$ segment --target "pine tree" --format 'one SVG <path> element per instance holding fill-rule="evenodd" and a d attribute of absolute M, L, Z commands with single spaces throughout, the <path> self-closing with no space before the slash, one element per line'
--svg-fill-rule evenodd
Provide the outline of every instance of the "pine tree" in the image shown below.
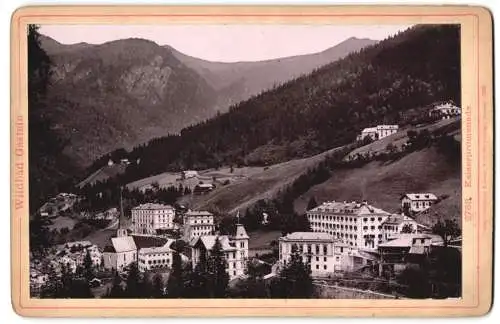
<path fill-rule="evenodd" d="M 231 290 L 230 297 L 235 298 L 268 298 L 267 291 L 266 285 L 261 276 L 256 266 L 250 261 L 248 261 L 245 272 L 247 278 L 238 282 L 235 287 Z"/>
<path fill-rule="evenodd" d="M 219 238 L 217 238 L 208 258 L 207 262 L 208 282 L 208 286 L 209 296 L 212 298 L 221 298 L 226 297 L 227 293 L 227 288 L 229 281 L 229 276 L 226 270 L 227 268 L 227 264 L 221 242 Z"/>
<path fill-rule="evenodd" d="M 440 236 L 443 240 L 444 246 L 447 246 L 450 240 L 459 236 L 461 233 L 460 229 L 457 222 L 454 220 L 446 219 L 443 223 L 440 219 L 437 223 L 436 222 L 432 228 L 432 232 Z"/>
<path fill-rule="evenodd" d="M 93 263 L 90 253 L 90 252 L 87 248 L 86 254 L 84 260 L 85 277 L 87 281 L 88 282 L 89 282 L 94 278 L 94 274 Z"/>
<path fill-rule="evenodd" d="M 291 259 L 287 266 L 282 270 L 278 278 L 272 285 L 271 289 L 273 297 L 284 298 L 310 298 L 313 293 L 313 287 L 310 266 L 308 263 L 304 263 L 300 254 L 297 246 L 293 244 Z"/>
<path fill-rule="evenodd" d="M 307 210 L 310 210 L 318 206 L 318 205 L 313 195 L 310 199 L 307 206 Z"/>
<path fill-rule="evenodd" d="M 134 263 L 131 263 L 129 272 L 128 277 L 126 282 L 125 297 L 128 298 L 137 298 L 141 297 L 141 281 L 139 272 L 138 267 L 136 262 L 132 262 Z"/>
<path fill-rule="evenodd" d="M 188 278 L 185 289 L 186 289 L 186 296 L 190 298 L 205 298 L 209 297 L 208 284 L 207 259 L 205 253 L 201 253 L 199 262 L 196 265 L 193 271 L 189 273 Z"/>
<path fill-rule="evenodd" d="M 172 268 L 170 272 L 167 285 L 168 297 L 171 298 L 180 298 L 184 296 L 184 290 L 183 292 L 184 285 L 183 278 L 182 261 L 179 252 L 175 251 L 174 250 L 172 264 Z"/>
<path fill-rule="evenodd" d="M 111 288 L 106 295 L 107 298 L 123 298 L 124 296 L 124 292 L 121 285 L 122 280 L 119 275 L 117 271 L 115 271 L 112 286 Z"/>
<path fill-rule="evenodd" d="M 161 274 L 159 273 L 157 273 L 153 276 L 152 291 L 151 297 L 156 298 L 160 298 L 164 297 L 163 291 L 164 289 L 163 278 Z"/>
<path fill-rule="evenodd" d="M 51 236 L 48 227 L 50 225 L 49 221 L 45 218 L 41 217 L 40 213 L 36 213 L 33 218 L 29 223 L 29 238 L 30 252 L 34 253 L 35 255 L 43 257 L 45 253 L 45 249 L 50 246 L 51 240 Z"/>

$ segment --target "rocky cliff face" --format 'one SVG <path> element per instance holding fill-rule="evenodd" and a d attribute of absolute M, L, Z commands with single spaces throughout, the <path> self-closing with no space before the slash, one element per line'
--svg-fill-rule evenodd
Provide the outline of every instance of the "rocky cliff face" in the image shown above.
<path fill-rule="evenodd" d="M 49 89 L 49 114 L 59 132 L 69 141 L 65 151 L 78 160 L 84 167 L 100 156 L 114 149 L 121 147 L 128 148 L 155 137 L 177 132 L 187 125 L 213 116 L 217 108 L 217 94 L 203 78 L 180 62 L 167 51 L 154 43 L 143 40 L 126 40 L 91 46 L 73 51 L 66 50 L 62 52 L 55 50 L 49 53 L 54 64 L 51 85 Z"/>

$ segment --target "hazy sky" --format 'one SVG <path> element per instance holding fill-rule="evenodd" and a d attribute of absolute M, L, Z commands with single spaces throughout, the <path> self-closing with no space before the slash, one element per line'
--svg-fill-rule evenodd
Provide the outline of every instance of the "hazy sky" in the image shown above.
<path fill-rule="evenodd" d="M 335 45 L 350 37 L 365 38 L 381 40 L 400 31 L 406 29 L 411 26 L 390 25 L 263 25 L 220 25 L 72 25 L 42 25 L 40 32 L 64 44 L 83 42 L 98 44 L 118 39 L 135 38 L 142 38 L 151 40 L 160 45 L 170 45 L 185 54 L 211 61 L 231 62 L 240 61 L 255 61 L 297 55 L 319 52 Z"/>

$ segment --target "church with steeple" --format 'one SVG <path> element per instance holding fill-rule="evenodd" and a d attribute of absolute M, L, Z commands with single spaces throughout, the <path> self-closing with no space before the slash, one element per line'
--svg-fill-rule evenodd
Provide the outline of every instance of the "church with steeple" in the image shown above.
<path fill-rule="evenodd" d="M 207 260 L 217 240 L 220 242 L 227 263 L 226 267 L 230 280 L 243 276 L 247 266 L 249 242 L 249 237 L 243 225 L 239 221 L 239 213 L 238 211 L 236 229 L 234 235 L 203 235 L 194 239 L 190 242 L 192 259 L 193 270 L 201 260 Z"/>

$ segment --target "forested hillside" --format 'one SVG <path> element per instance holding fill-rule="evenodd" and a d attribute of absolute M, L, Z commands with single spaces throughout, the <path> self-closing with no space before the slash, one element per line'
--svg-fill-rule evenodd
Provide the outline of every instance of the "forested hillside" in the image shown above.
<path fill-rule="evenodd" d="M 350 39 L 320 53 L 260 62 L 228 63 L 216 63 L 190 57 L 168 46 L 161 46 L 149 40 L 131 38 L 96 44 L 81 43 L 66 45 L 42 35 L 40 39 L 42 47 L 52 61 L 50 83 L 47 89 L 47 102 L 45 113 L 52 126 L 62 137 L 67 138 L 63 151 L 82 166 L 87 167 L 99 157 L 121 147 L 128 149 L 157 137 L 179 132 L 183 128 L 215 116 L 218 111 L 226 112 L 231 104 L 237 103 L 253 94 L 264 91 L 276 84 L 282 83 L 302 74 L 309 73 L 315 68 L 336 60 L 375 42 L 367 39 Z"/>
<path fill-rule="evenodd" d="M 46 95 L 49 84 L 50 72 L 52 62 L 40 45 L 38 29 L 35 25 L 29 25 L 27 38 L 28 44 L 28 83 L 29 125 L 29 193 L 30 211 L 36 210 L 48 196 L 56 193 L 59 185 L 69 179 L 69 175 L 78 172 L 78 169 L 70 158 L 63 154 L 64 141 L 52 127 L 46 113 L 47 109 L 47 100 Z"/>
<path fill-rule="evenodd" d="M 379 123 L 396 123 L 404 126 L 404 114 L 407 110 L 425 106 L 439 100 L 452 100 L 460 106 L 460 29 L 458 25 L 423 25 L 414 27 L 404 32 L 319 69 L 310 74 L 291 81 L 230 108 L 229 112 L 183 130 L 180 136 L 171 136 L 155 139 L 144 145 L 135 148 L 130 154 L 131 158 L 141 158 L 141 164 L 129 166 L 124 180 L 128 181 L 169 170 L 188 168 L 200 169 L 224 165 L 264 165 L 285 161 L 293 158 L 309 156 L 353 141 L 362 128 Z"/>

